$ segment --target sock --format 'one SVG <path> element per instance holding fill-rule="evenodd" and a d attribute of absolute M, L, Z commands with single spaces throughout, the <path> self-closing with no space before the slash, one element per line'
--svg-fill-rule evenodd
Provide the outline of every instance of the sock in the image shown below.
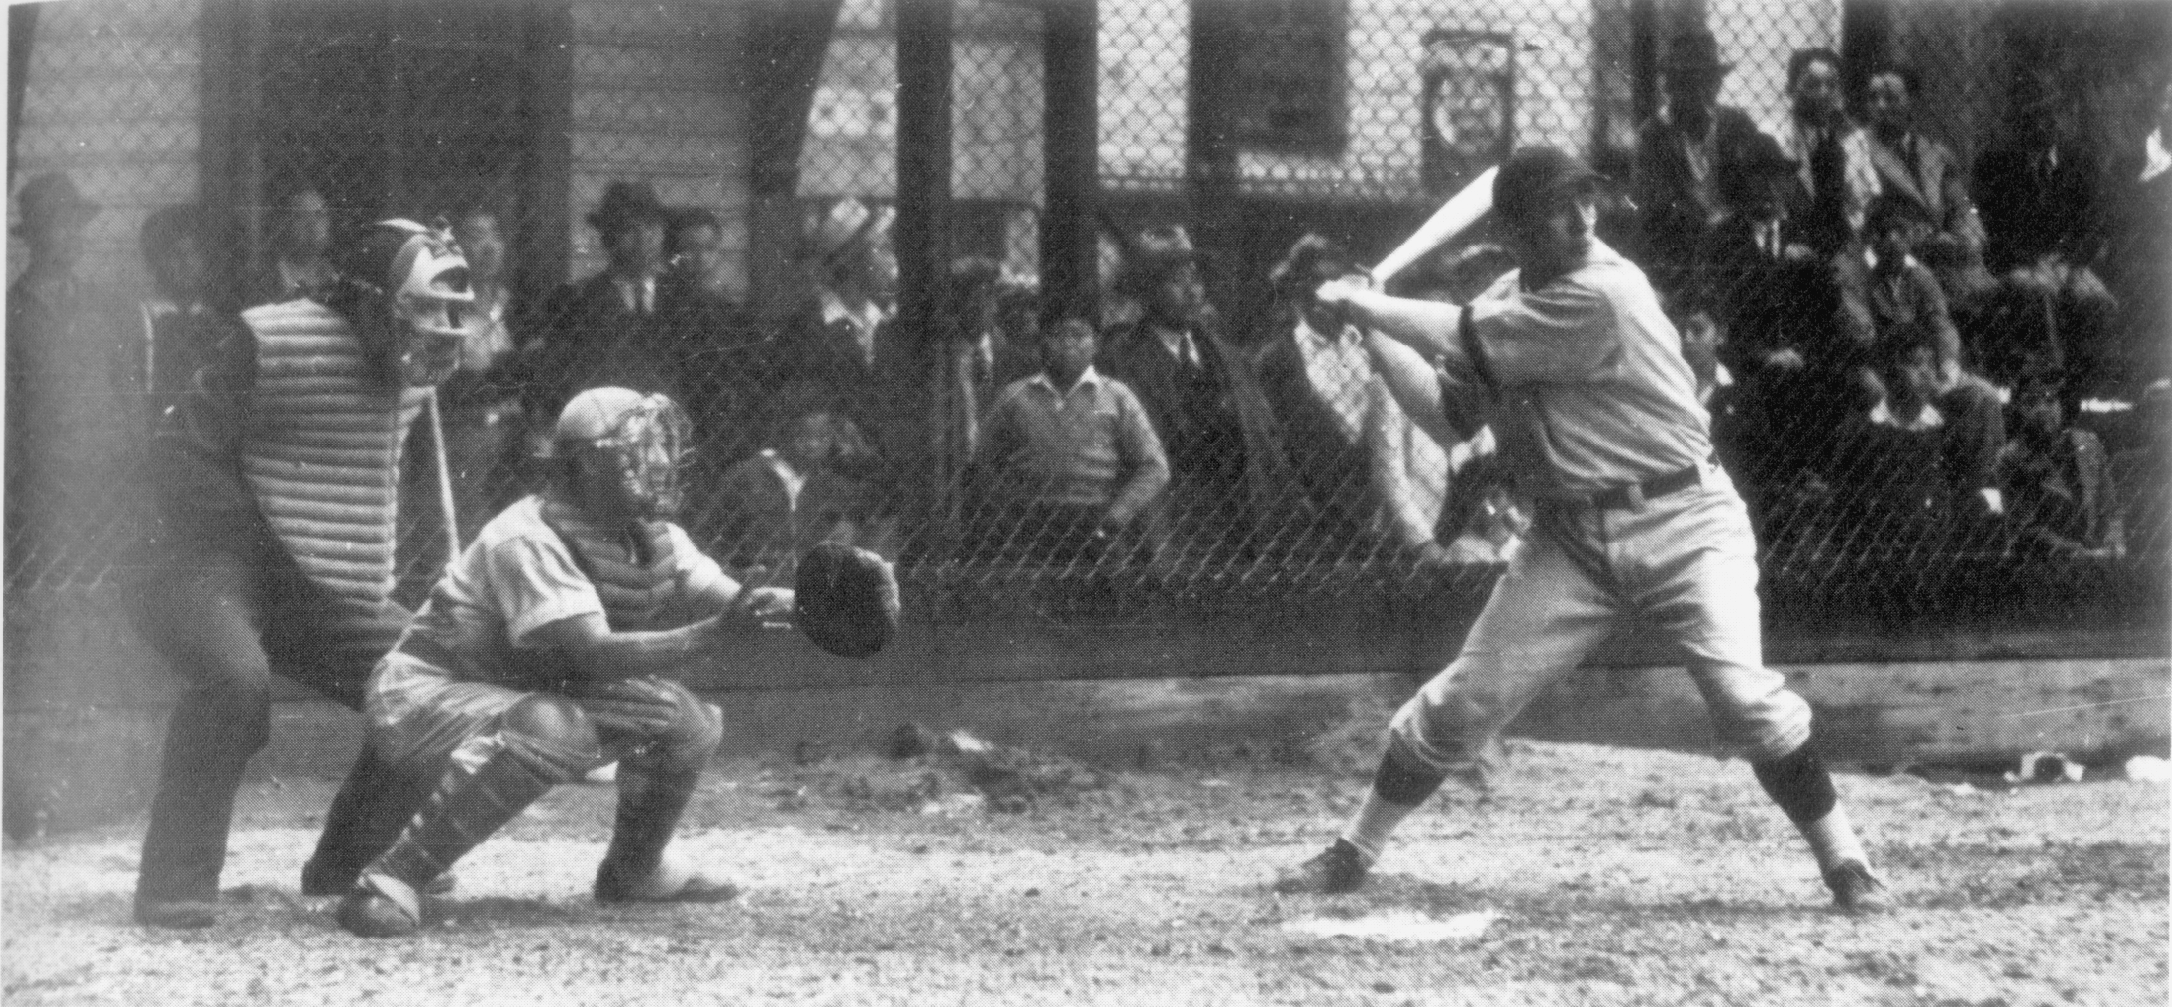
<path fill-rule="evenodd" d="M 1837 804 L 1837 794 L 1828 771 L 1811 744 L 1807 743 L 1781 758 L 1753 762 L 1751 766 L 1754 774 L 1768 795 L 1798 827 L 1824 818 Z"/>
<path fill-rule="evenodd" d="M 1349 842 L 1368 858 L 1368 864 L 1378 861 L 1392 832 L 1419 806 L 1393 803 L 1384 799 L 1376 789 L 1369 792 L 1363 805 L 1340 837 Z"/>
<path fill-rule="evenodd" d="M 1809 844 L 1822 872 L 1830 870 L 1839 864 L 1851 860 L 1868 864 L 1867 854 L 1853 827 L 1844 807 L 1836 805 L 1825 816 L 1813 822 L 1798 824 L 1798 829 Z"/>

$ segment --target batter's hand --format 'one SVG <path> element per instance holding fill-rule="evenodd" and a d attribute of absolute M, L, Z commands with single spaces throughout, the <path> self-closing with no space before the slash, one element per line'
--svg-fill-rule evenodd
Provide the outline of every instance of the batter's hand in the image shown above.
<path fill-rule="evenodd" d="M 1323 305 L 1339 309 L 1348 306 L 1356 294 L 1371 291 L 1370 280 L 1356 276 L 1347 276 L 1324 283 L 1314 291 L 1314 298 Z"/>

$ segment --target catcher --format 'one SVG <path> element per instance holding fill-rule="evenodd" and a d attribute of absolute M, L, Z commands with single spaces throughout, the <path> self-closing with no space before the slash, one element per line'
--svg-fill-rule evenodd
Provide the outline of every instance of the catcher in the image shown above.
<path fill-rule="evenodd" d="M 667 845 L 722 734 L 721 713 L 676 680 L 688 669 L 727 659 L 734 639 L 794 610 L 792 589 L 741 587 L 670 520 L 678 506 L 688 420 L 671 399 L 616 387 L 581 392 L 565 406 L 555 426 L 549 485 L 498 513 L 441 578 L 395 648 L 379 663 L 367 690 L 368 746 L 410 778 L 434 775 L 437 787 L 403 831 L 379 841 L 336 911 L 341 926 L 364 938 L 407 935 L 421 924 L 420 892 L 462 856 L 554 786 L 616 760 L 619 795 L 612 838 L 594 879 L 594 895 L 601 902 L 718 902 L 734 897 L 736 888 L 666 854 Z M 807 564 L 831 580 L 890 587 L 891 607 L 877 614 L 894 619 L 894 582 L 886 564 L 828 554 Z M 864 648 L 872 641 L 865 627 L 849 641 Z"/>

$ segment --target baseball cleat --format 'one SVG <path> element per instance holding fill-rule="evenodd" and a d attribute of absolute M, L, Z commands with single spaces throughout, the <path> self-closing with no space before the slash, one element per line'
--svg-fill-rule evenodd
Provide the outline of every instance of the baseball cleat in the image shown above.
<path fill-rule="evenodd" d="M 1865 915 L 1881 913 L 1891 909 L 1893 904 L 1889 889 L 1863 862 L 1851 860 L 1842 862 L 1824 874 L 1824 881 L 1833 894 L 1833 906 L 1837 911 L 1853 915 Z"/>
<path fill-rule="evenodd" d="M 168 929 L 201 929 L 216 925 L 221 911 L 214 900 L 168 900 L 139 901 L 134 904 L 134 919 L 141 926 Z"/>
<path fill-rule="evenodd" d="M 1341 894 L 1358 890 L 1366 880 L 1371 864 L 1365 854 L 1347 839 L 1339 838 L 1323 852 L 1278 876 L 1271 887 L 1273 891 L 1285 894 Z"/>
<path fill-rule="evenodd" d="M 302 872 L 300 892 L 305 897 L 327 897 L 344 895 L 354 887 L 360 874 L 341 874 L 321 867 L 314 859 L 305 862 Z M 452 893 L 457 887 L 456 876 L 448 872 L 432 878 L 420 887 L 419 892 L 424 896 L 441 898 Z"/>
<path fill-rule="evenodd" d="M 336 911 L 337 922 L 351 933 L 364 938 L 409 937 L 421 927 L 420 897 L 413 888 L 387 875 L 364 875 L 342 900 Z"/>

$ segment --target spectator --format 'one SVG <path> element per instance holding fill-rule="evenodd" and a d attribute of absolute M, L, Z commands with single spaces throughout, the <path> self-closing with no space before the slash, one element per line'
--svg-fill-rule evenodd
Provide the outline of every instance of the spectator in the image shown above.
<path fill-rule="evenodd" d="M 574 393 L 592 387 L 617 386 L 685 401 L 684 339 L 660 308 L 659 282 L 665 266 L 664 241 L 668 212 L 647 183 L 611 182 L 588 222 L 598 233 L 606 255 L 605 269 L 585 280 L 560 286 L 547 300 L 539 314 L 523 326 L 536 333 L 536 341 L 514 368 L 525 415 L 531 418 L 531 439 L 548 438 L 548 425 Z"/>
<path fill-rule="evenodd" d="M 2116 246 L 2105 256 L 2106 278 L 2120 305 L 2119 368 L 2129 380 L 2106 390 L 2119 399 L 2140 400 L 2146 387 L 2172 376 L 2172 301 L 2168 301 L 2166 276 L 2172 276 L 2172 169 L 2172 155 L 2166 144 L 2172 140 L 2172 60 L 2157 69 L 2160 78 L 2143 139 L 2130 151 L 2115 179 L 2119 226 L 2112 236 Z"/>
<path fill-rule="evenodd" d="M 2002 488 L 2018 544 L 2027 551 L 2067 556 L 2092 554 L 2116 555 L 2123 551 L 2123 535 L 2105 447 L 2094 433 L 2067 424 L 2059 397 L 2060 381 L 2055 374 L 2026 375 L 2014 391 L 2010 412 L 2013 422 L 2012 435 L 1997 455 L 1997 481 Z"/>
<path fill-rule="evenodd" d="M 1141 523 L 1171 478 L 1160 441 L 1140 400 L 1123 381 L 1101 375 L 1094 366 L 1095 332 L 1081 312 L 1050 311 L 1040 335 L 1041 373 L 1007 385 L 992 407 L 975 459 L 979 559 L 1085 568 L 1130 557 L 1142 544 Z"/>
<path fill-rule="evenodd" d="M 318 299 L 328 295 L 339 277 L 330 257 L 334 225 L 329 204 L 322 192 L 313 187 L 301 187 L 284 198 L 271 238 L 272 259 L 255 279 L 247 299 L 250 306 L 308 298 Z"/>
<path fill-rule="evenodd" d="M 787 318 L 779 338 L 777 367 L 787 400 L 840 411 L 874 435 L 886 457 L 892 456 L 898 433 L 890 425 L 895 385 L 909 380 L 906 348 L 894 329 L 892 305 L 898 274 L 888 230 L 895 214 L 889 207 L 873 208 L 850 198 L 833 203 L 807 234 L 804 255 L 816 265 L 816 295 Z"/>
<path fill-rule="evenodd" d="M 234 313 L 213 291 L 219 271 L 212 264 L 213 252 L 229 247 L 210 231 L 210 219 L 199 204 L 162 207 L 147 216 L 141 230 L 141 247 L 152 283 L 152 296 L 140 303 L 142 319 L 141 344 L 133 354 L 130 369 L 136 386 L 145 397 L 145 422 L 152 423 L 185 391 L 197 370 L 207 362 L 206 354 L 239 325 Z"/>
<path fill-rule="evenodd" d="M 1997 397 L 1994 388 L 1963 370 L 1961 341 L 1934 273 L 1917 259 L 1913 250 L 1933 235 L 1933 225 L 1919 204 L 1887 193 L 1874 200 L 1864 226 L 1869 244 L 1862 256 L 1852 256 L 1845 262 L 1844 281 L 1872 324 L 1878 344 L 1919 333 L 1927 333 L 1935 348 L 1939 394 Z M 1875 399 L 1885 394 L 1869 360 L 1859 369 L 1859 380 Z M 1876 343 L 1871 356 L 1879 356 Z"/>
<path fill-rule="evenodd" d="M 1919 76 L 1911 69 L 1890 63 L 1874 68 L 1864 87 L 1866 117 L 1870 126 L 1871 154 L 1883 195 L 1910 203 L 1930 225 L 1927 235 L 1916 246 L 1915 254 L 1936 274 L 1948 302 L 1970 302 L 1984 292 L 1993 281 L 1983 265 L 1985 230 L 1968 191 L 1963 165 L 1949 147 L 1916 131 L 1912 109 L 1919 86 Z"/>
<path fill-rule="evenodd" d="M 1133 240 L 1118 290 L 1139 304 L 1141 315 L 1136 323 L 1110 331 L 1102 361 L 1111 376 L 1135 391 L 1166 450 L 1171 480 L 1169 498 L 1170 534 L 1187 558 L 1227 560 L 1246 540 L 1250 523 L 1247 446 L 1232 374 L 1232 351 L 1217 331 L 1217 316 L 1206 300 L 1189 235 L 1182 227 L 1173 225 L 1146 231 Z"/>
<path fill-rule="evenodd" d="M 1277 423 L 1293 489 L 1303 503 L 1298 519 L 1310 522 L 1301 539 L 1321 558 L 1366 558 L 1384 543 L 1440 559 L 1446 554 L 1434 536 L 1448 482 L 1448 457 L 1440 444 L 1417 428 L 1393 401 L 1369 360 L 1363 333 L 1313 299 L 1312 291 L 1329 280 L 1367 272 L 1349 251 L 1316 235 L 1305 235 L 1290 250 L 1271 275 L 1278 325 L 1257 360 L 1262 388 Z"/>
<path fill-rule="evenodd" d="M 522 414 L 519 390 L 509 383 L 507 371 L 514 361 L 521 341 L 512 330 L 512 297 L 507 274 L 506 246 L 497 210 L 475 203 L 456 212 L 451 232 L 466 258 L 474 301 L 462 319 L 470 335 L 462 346 L 460 369 L 439 387 L 448 456 L 462 532 L 472 534 L 515 494 L 520 465 Z"/>
<path fill-rule="evenodd" d="M 1749 155 L 1763 135 L 1742 110 L 1717 104 L 1720 87 L 1733 65 L 1720 60 L 1716 38 L 1701 27 L 1673 38 L 1660 69 L 1667 105 L 1639 129 L 1631 188 L 1641 216 L 1639 242 L 1645 267 L 1662 293 L 1672 293 L 1685 285 L 1707 233 L 1728 211 L 1722 179 Z"/>
<path fill-rule="evenodd" d="M 1007 320 L 1005 300 L 1013 286 L 1005 284 L 1002 269 L 993 259 L 967 255 L 950 263 L 937 311 L 945 377 L 930 419 L 936 425 L 940 447 L 933 476 L 941 491 L 936 518 L 946 534 L 957 529 L 963 520 L 965 470 L 981 437 L 987 407 L 1007 384 L 1039 371 L 1039 364 L 1020 359 L 1032 350 L 1010 334 L 1020 330 L 1015 320 Z M 1013 300 L 1007 313 L 1014 319 L 1018 312 L 1031 306 L 1031 300 Z"/>
<path fill-rule="evenodd" d="M 110 493 L 92 473 L 140 438 L 140 429 L 117 426 L 115 419 L 134 412 L 119 408 L 128 380 L 132 323 L 109 315 L 100 296 L 77 275 L 89 224 L 100 212 L 64 173 L 48 173 L 30 177 L 17 193 L 20 223 L 14 231 L 27 245 L 29 262 L 6 293 L 6 501 L 7 565 L 12 572 L 36 556 L 59 554 L 88 543 L 66 540 L 76 532 L 104 534 L 111 530 L 79 527 L 89 501 L 77 495 Z"/>
<path fill-rule="evenodd" d="M 1869 406 L 1850 389 L 1875 334 L 1859 298 L 1845 297 L 1837 260 L 1821 256 L 1811 249 L 1790 209 L 1789 193 L 1797 183 L 1796 164 L 1772 140 L 1757 141 L 1722 186 L 1729 209 L 1709 235 L 1700 256 L 1698 294 L 1684 303 L 1707 304 L 1720 328 L 1715 357 L 1735 382 L 1732 400 L 1716 423 L 1715 438 L 1743 477 L 1753 513 L 1759 513 L 1764 490 L 1789 482 L 1827 448 L 1825 442 L 1845 413 Z"/>
<path fill-rule="evenodd" d="M 666 280 L 678 296 L 737 306 L 730 290 L 730 278 L 725 268 L 726 260 L 721 222 L 714 213 L 706 209 L 695 207 L 672 212 L 664 249 L 668 263 Z"/>
<path fill-rule="evenodd" d="M 2070 414 L 2089 388 L 2111 378 L 2108 342 L 2118 304 L 2092 268 L 2110 229 L 2098 203 L 2099 166 L 2088 146 L 2072 139 L 2071 111 L 2046 70 L 2024 67 L 2013 84 L 2010 138 L 1979 157 L 1976 173 L 1980 208 L 1987 235 L 1986 264 L 1997 278 L 1974 323 L 1979 358 L 1991 380 L 2010 387 L 2022 374 L 2061 369 L 2067 376 L 2065 394 Z"/>
<path fill-rule="evenodd" d="M 770 347 L 746 309 L 727 292 L 721 224 L 713 212 L 695 207 L 673 213 L 664 248 L 669 266 L 659 282 L 658 297 L 666 328 L 676 334 L 686 359 L 687 387 L 683 401 L 697 428 L 705 431 L 716 454 L 733 458 L 752 445 L 717 443 L 718 437 L 758 427 L 770 377 Z"/>
<path fill-rule="evenodd" d="M 1937 340 L 1927 329 L 1916 327 L 1881 344 L 1878 363 L 1883 399 L 1846 419 L 1822 474 L 1832 489 L 1838 527 L 1867 547 L 1898 550 L 1923 549 L 1917 557 L 1942 555 L 1977 538 L 1985 529 L 1985 519 L 2005 512 L 1997 471 L 1998 454 L 2007 437 L 1998 405 L 1950 414 L 1939 409 Z M 1982 400 L 1961 400 L 1981 407 Z"/>
<path fill-rule="evenodd" d="M 808 548 L 823 542 L 840 542 L 894 554 L 892 535 L 877 508 L 871 483 L 864 477 L 874 455 L 865 437 L 848 419 L 818 410 L 789 419 L 769 446 L 728 468 L 717 483 L 712 549 L 745 584 L 793 584 L 797 560 Z"/>
<path fill-rule="evenodd" d="M 1782 139 L 1783 151 L 1798 163 L 1797 183 L 1791 194 L 1791 214 L 1799 223 L 1807 245 L 1821 256 L 1837 255 L 1857 241 L 1870 200 L 1882 190 L 1877 171 L 1873 165 L 1868 134 L 1850 120 L 1844 108 L 1840 56 L 1828 48 L 1798 49 L 1788 60 L 1787 83 L 1791 105 L 1791 122 Z"/>

